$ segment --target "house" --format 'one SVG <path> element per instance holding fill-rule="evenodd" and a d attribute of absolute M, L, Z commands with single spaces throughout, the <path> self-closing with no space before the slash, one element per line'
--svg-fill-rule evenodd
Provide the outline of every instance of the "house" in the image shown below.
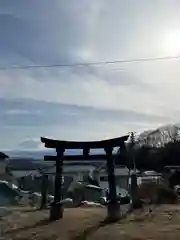
<path fill-rule="evenodd" d="M 161 174 L 159 174 L 153 171 L 147 171 L 143 173 L 141 177 L 141 184 L 148 183 L 156 183 L 158 184 L 162 182 L 162 178 Z"/>
<path fill-rule="evenodd" d="M 10 159 L 8 163 L 7 169 L 11 172 L 14 178 L 19 178 L 26 177 L 26 181 L 25 185 L 28 190 L 32 184 L 36 190 L 40 189 L 41 183 L 41 174 L 42 172 L 48 175 L 51 183 L 50 191 L 51 195 L 54 191 L 52 182 L 53 183 L 55 176 L 56 168 L 54 162 L 45 162 L 42 160 L 38 160 L 22 158 L 17 159 Z M 105 189 L 108 188 L 108 178 L 106 170 L 106 161 L 101 161 L 95 160 L 97 161 L 64 161 L 63 171 L 64 185 L 64 189 L 68 189 L 69 185 L 74 181 L 84 181 L 88 176 L 93 175 L 92 177 L 93 179 L 97 177 L 98 183 L 99 181 L 101 187 Z M 115 166 L 115 174 L 116 182 L 119 188 L 129 190 L 130 178 L 129 171 L 126 167 L 120 166 Z M 34 184 L 33 182 L 32 176 L 35 176 L 36 180 Z M 138 180 L 139 182 L 139 177 Z"/>
<path fill-rule="evenodd" d="M 16 199 L 21 197 L 20 193 L 17 190 L 16 186 L 13 184 L 9 184 L 9 182 L 8 181 L 4 181 L 0 180 L 0 206 L 5 206 L 10 205 L 16 203 Z"/>
<path fill-rule="evenodd" d="M 117 186 L 124 189 L 128 190 L 129 188 L 129 179 L 130 175 L 129 170 L 125 167 L 116 167 L 115 170 L 114 175 L 115 173 L 115 178 Z M 100 186 L 103 187 L 107 186 L 108 182 L 108 176 L 106 172 L 106 169 L 104 168 L 100 170 L 99 174 L 99 178 Z"/>

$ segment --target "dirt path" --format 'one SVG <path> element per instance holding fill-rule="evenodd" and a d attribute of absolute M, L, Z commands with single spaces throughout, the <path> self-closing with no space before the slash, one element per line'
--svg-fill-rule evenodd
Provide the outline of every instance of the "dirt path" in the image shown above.
<path fill-rule="evenodd" d="M 82 208 L 70 209 L 66 209 L 64 215 L 64 219 L 54 222 L 49 222 L 48 219 L 49 214 L 48 211 L 37 211 L 25 208 L 15 209 L 11 215 L 2 218 L 1 225 L 3 225 L 4 231 L 6 236 L 17 240 L 21 239 L 26 240 L 26 239 L 31 240 L 43 240 L 68 239 L 77 240 L 92 239 L 96 240 L 101 239 L 106 240 L 110 239 L 117 240 L 115 239 L 128 240 L 138 240 L 149 239 L 162 240 L 170 239 L 168 240 L 180 239 L 180 206 L 162 206 L 157 208 L 153 208 L 152 213 L 148 213 L 148 211 L 140 211 L 130 215 L 118 222 L 113 224 L 107 224 L 103 222 L 106 215 L 106 209 L 96 208 L 86 209 Z"/>

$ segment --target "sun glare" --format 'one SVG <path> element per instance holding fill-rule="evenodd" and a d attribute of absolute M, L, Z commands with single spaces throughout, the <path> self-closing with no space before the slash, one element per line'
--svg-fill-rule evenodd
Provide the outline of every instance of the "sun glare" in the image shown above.
<path fill-rule="evenodd" d="M 166 53 L 167 54 L 171 55 L 175 55 L 180 54 L 180 30 L 172 30 L 174 31 L 169 31 L 169 32 L 165 34 L 163 41 L 163 48 Z"/>

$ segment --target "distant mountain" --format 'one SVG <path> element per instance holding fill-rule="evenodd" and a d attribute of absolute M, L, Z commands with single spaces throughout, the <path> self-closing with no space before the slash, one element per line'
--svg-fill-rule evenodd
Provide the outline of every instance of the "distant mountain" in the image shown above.
<path fill-rule="evenodd" d="M 54 162 L 47 162 L 43 161 L 44 157 L 44 155 L 56 155 L 55 151 L 51 150 L 44 150 L 38 151 L 40 150 L 36 151 L 5 151 L 6 154 L 10 157 L 8 165 L 8 168 L 12 170 L 34 170 L 39 168 L 44 170 L 55 164 Z M 64 162 L 64 166 L 74 166 L 97 166 L 97 167 L 102 165 L 102 161 L 97 159 L 98 160 L 88 161 L 83 161 L 81 160 L 77 161 L 71 160 L 73 161 L 66 161 Z M 76 154 L 80 154 L 83 152 L 80 150 L 68 150 L 65 154 L 72 155 Z M 92 152 L 92 154 L 104 152 L 97 149 L 96 150 Z"/>
<path fill-rule="evenodd" d="M 51 150 L 8 150 L 3 152 L 8 155 L 11 158 L 28 158 L 39 159 L 43 159 L 44 155 L 56 155 L 55 151 Z"/>
<path fill-rule="evenodd" d="M 45 150 L 15 150 L 3 151 L 11 158 L 28 158 L 39 159 L 43 159 L 44 157 L 44 155 L 51 155 L 55 156 L 56 154 L 57 153 L 53 150 L 49 149 Z M 69 150 L 65 153 L 68 154 L 73 154 L 71 155 L 78 154 L 79 154 L 83 151 L 77 150 Z"/>
<path fill-rule="evenodd" d="M 39 159 L 43 159 L 44 157 L 44 155 L 52 155 L 56 156 L 56 152 L 54 150 L 48 149 L 46 150 L 17 150 L 17 151 L 12 150 L 2 151 L 6 154 L 11 158 L 28 158 Z M 82 154 L 82 150 L 77 150 L 69 149 L 64 153 L 68 155 Z M 89 154 L 100 154 L 104 153 L 104 150 L 99 149 L 95 149 Z M 114 150 L 117 151 L 117 149 Z"/>
<path fill-rule="evenodd" d="M 140 146 L 147 145 L 156 147 L 160 147 L 164 145 L 164 144 L 174 140 L 179 140 L 180 138 L 180 125 L 176 124 L 172 125 L 168 125 L 152 130 L 145 131 L 136 136 L 135 143 L 136 141 L 136 146 Z M 36 160 L 40 159 L 39 160 L 44 158 L 44 155 L 56 155 L 55 151 L 50 149 L 47 149 L 43 150 L 15 150 L 2 151 L 11 158 L 24 158 L 28 159 L 28 158 Z M 82 150 L 69 150 L 64 153 L 69 155 L 80 154 L 82 153 Z M 101 153 L 105 152 L 102 150 L 96 149 L 91 153 Z"/>
<path fill-rule="evenodd" d="M 141 133 L 136 139 L 136 143 L 139 147 L 140 146 L 146 145 L 156 147 L 161 147 L 165 144 L 172 141 L 176 140 L 180 140 L 180 125 L 178 124 L 174 124 L 176 125 L 168 125 L 160 127 L 154 130 L 149 130 Z"/>

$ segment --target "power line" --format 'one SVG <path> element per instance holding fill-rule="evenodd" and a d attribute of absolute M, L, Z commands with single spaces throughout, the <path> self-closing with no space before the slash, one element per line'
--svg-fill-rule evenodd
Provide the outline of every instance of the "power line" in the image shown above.
<path fill-rule="evenodd" d="M 23 69 L 48 68 L 65 67 L 73 67 L 90 66 L 97 66 L 106 65 L 117 64 L 143 62 L 147 62 L 160 61 L 167 60 L 180 59 L 180 55 L 176 55 L 178 56 L 167 56 L 163 57 L 145 58 L 139 58 L 123 60 L 105 61 L 90 62 L 84 63 L 83 62 L 81 63 L 63 64 L 59 64 L 43 65 L 18 65 L 6 67 L 0 67 L 0 71 L 4 70 L 19 69 Z"/>

